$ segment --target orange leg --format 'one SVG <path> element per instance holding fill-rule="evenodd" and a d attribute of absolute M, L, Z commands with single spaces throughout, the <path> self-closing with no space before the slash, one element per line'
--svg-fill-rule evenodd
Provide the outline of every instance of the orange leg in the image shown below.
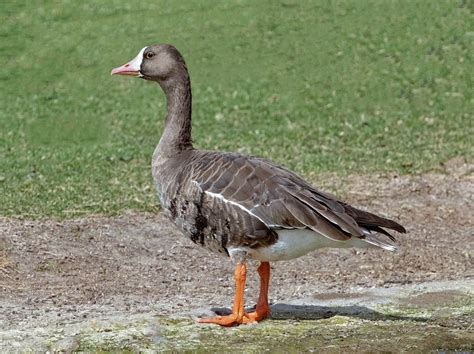
<path fill-rule="evenodd" d="M 244 293 L 246 277 L 246 265 L 242 263 L 238 263 L 235 269 L 234 275 L 236 284 L 236 292 L 232 312 L 232 314 L 225 316 L 218 316 L 213 318 L 203 319 L 198 319 L 198 323 L 212 323 L 217 324 L 228 327 L 244 323 L 244 317 L 245 313 L 244 308 Z"/>
<path fill-rule="evenodd" d="M 236 293 L 232 310 L 232 314 L 225 316 L 217 316 L 213 318 L 203 319 L 198 319 L 198 323 L 212 323 L 227 327 L 261 321 L 269 316 L 271 312 L 268 303 L 268 293 L 270 273 L 270 266 L 268 262 L 262 262 L 258 269 L 258 272 L 260 276 L 260 293 L 255 312 L 245 313 L 244 308 L 244 293 L 246 277 L 246 265 L 241 263 L 237 264 L 234 274 L 236 285 Z"/>
<path fill-rule="evenodd" d="M 269 262 L 262 262 L 257 270 L 260 276 L 260 293 L 258 301 L 256 307 L 255 311 L 250 313 L 246 313 L 245 316 L 249 321 L 249 322 L 260 321 L 268 317 L 272 313 L 268 304 L 268 294 L 270 274 L 270 267 Z"/>

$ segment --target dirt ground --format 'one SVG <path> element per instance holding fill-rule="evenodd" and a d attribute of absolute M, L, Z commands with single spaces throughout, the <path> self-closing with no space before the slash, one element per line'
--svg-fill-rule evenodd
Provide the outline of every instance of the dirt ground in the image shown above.
<path fill-rule="evenodd" d="M 66 221 L 45 220 L 37 221 L 0 217 L 0 338 L 11 343 L 2 348 L 19 348 L 36 331 L 106 318 L 120 314 L 125 317 L 146 313 L 173 318 L 193 318 L 210 314 L 211 307 L 230 307 L 233 294 L 232 265 L 228 259 L 201 249 L 180 235 L 162 215 L 128 213 L 115 217 L 96 216 Z M 324 175 L 317 184 L 356 205 L 400 221 L 408 230 L 407 235 L 397 235 L 401 251 L 393 254 L 377 250 L 348 250 L 330 249 L 320 250 L 293 261 L 272 263 L 270 301 L 276 305 L 310 297 L 322 300 L 335 294 L 349 298 L 355 293 L 371 288 L 387 288 L 425 282 L 472 279 L 474 275 L 472 260 L 474 249 L 474 182 L 473 167 L 454 159 L 433 173 L 414 176 L 350 176 L 343 179 Z M 249 306 L 253 305 L 258 295 L 258 280 L 253 265 L 249 272 L 246 299 Z"/>

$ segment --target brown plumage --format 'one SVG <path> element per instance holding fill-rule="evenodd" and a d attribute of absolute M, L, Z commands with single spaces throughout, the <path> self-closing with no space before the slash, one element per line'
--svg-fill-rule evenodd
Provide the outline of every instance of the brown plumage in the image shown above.
<path fill-rule="evenodd" d="M 112 71 L 113 74 L 131 75 L 158 82 L 165 93 L 167 101 L 167 114 L 164 132 L 153 155 L 152 172 L 157 188 L 161 204 L 166 214 L 190 240 L 213 251 L 229 255 L 237 262 L 236 281 L 240 281 L 245 273 L 245 260 L 254 258 L 263 262 L 260 271 L 263 287 L 256 314 L 243 314 L 243 305 L 238 290 L 232 318 L 205 320 L 223 325 L 230 325 L 265 318 L 269 313 L 266 295 L 269 272 L 268 261 L 294 258 L 320 247 L 379 247 L 389 250 L 396 249 L 391 242 L 395 240 L 386 229 L 390 229 L 404 233 L 404 227 L 394 221 L 360 210 L 345 203 L 330 194 L 319 191 L 293 172 L 264 159 L 239 154 L 194 150 L 191 140 L 191 89 L 189 76 L 183 58 L 172 45 L 155 45 L 142 49 L 137 57 L 127 64 Z M 238 282 L 238 289 L 242 288 Z"/>

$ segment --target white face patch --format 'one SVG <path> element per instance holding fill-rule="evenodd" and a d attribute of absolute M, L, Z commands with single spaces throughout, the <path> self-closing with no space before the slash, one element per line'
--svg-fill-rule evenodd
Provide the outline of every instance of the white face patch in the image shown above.
<path fill-rule="evenodd" d="M 127 64 L 126 64 L 130 70 L 137 71 L 139 72 L 143 59 L 143 54 L 145 50 L 148 47 L 145 47 L 141 49 L 137 56 L 133 59 Z"/>

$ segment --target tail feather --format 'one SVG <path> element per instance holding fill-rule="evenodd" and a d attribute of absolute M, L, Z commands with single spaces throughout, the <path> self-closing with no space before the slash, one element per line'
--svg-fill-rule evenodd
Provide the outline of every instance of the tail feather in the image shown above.
<path fill-rule="evenodd" d="M 370 225 L 366 226 L 366 225 L 359 224 L 360 226 L 369 230 L 370 231 L 374 231 L 382 234 L 388 237 L 391 241 L 396 242 L 396 240 L 394 236 L 384 229 L 378 226 Z"/>
<path fill-rule="evenodd" d="M 387 231 L 386 231 L 381 228 L 386 228 L 394 230 L 401 233 L 406 233 L 406 229 L 398 223 L 392 220 L 373 214 L 369 212 L 358 209 L 344 203 L 343 205 L 347 214 L 351 216 L 360 226 L 368 229 L 383 233 L 390 237 Z"/>
<path fill-rule="evenodd" d="M 388 251 L 394 252 L 398 250 L 398 247 L 394 244 L 393 244 L 381 239 L 380 238 L 381 233 L 376 232 L 372 232 L 372 231 L 365 228 L 363 228 L 364 236 L 362 239 L 364 241 L 375 246 L 379 247 Z M 389 237 L 390 239 L 395 242 L 395 239 L 390 234 Z M 383 233 L 382 234 L 386 236 L 387 232 Z"/>

